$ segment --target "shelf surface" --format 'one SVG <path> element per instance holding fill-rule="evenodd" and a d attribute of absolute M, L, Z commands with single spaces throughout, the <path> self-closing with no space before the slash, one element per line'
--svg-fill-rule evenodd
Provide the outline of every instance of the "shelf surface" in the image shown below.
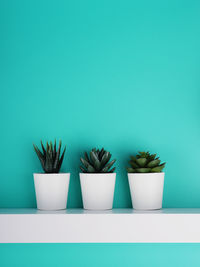
<path fill-rule="evenodd" d="M 165 209 L 153 211 L 138 211 L 131 209 L 115 209 L 107 211 L 89 211 L 81 209 L 72 209 L 57 211 L 42 211 L 35 209 L 0 209 L 0 243 L 200 243 L 200 209 Z"/>

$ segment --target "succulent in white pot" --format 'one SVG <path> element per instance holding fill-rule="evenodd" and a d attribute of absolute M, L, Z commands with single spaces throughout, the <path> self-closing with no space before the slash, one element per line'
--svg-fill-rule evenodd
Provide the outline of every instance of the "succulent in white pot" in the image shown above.
<path fill-rule="evenodd" d="M 66 146 L 61 155 L 61 141 L 60 141 L 57 149 L 56 145 L 56 141 L 52 145 L 52 142 L 46 144 L 46 150 L 41 140 L 42 151 L 35 144 L 34 147 L 35 151 L 40 161 L 42 167 L 45 173 L 34 173 L 34 180 L 35 190 L 36 196 L 37 208 L 41 210 L 57 210 L 66 209 L 67 203 L 68 192 L 70 176 L 70 173 L 59 173 L 62 165 L 63 159 L 65 154 Z"/>
<path fill-rule="evenodd" d="M 127 168 L 128 174 L 129 185 L 131 194 L 132 204 L 133 208 L 139 210 L 148 210 L 161 209 L 162 207 L 163 192 L 164 182 L 164 177 L 165 173 L 162 171 L 165 166 L 165 163 L 161 163 L 160 159 L 155 154 L 151 154 L 148 152 L 140 152 L 135 156 L 131 156 L 131 160 L 129 162 L 131 166 Z"/>
<path fill-rule="evenodd" d="M 80 168 L 83 173 L 80 173 L 80 179 L 82 195 L 84 209 L 93 210 L 105 210 L 112 209 L 113 205 L 114 191 L 116 178 L 115 167 L 111 168 L 116 160 L 110 161 L 112 154 L 107 151 L 103 149 L 105 148 L 99 149 L 93 148 L 89 154 L 85 151 L 84 158 L 80 158 L 82 165 Z"/>

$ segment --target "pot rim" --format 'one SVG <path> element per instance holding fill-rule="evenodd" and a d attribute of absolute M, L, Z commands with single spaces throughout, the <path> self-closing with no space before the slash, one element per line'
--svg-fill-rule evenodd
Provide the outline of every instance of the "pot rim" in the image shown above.
<path fill-rule="evenodd" d="M 78 174 L 91 175 L 109 175 L 116 174 L 116 172 L 110 173 L 85 173 L 81 172 Z"/>
<path fill-rule="evenodd" d="M 148 175 L 161 174 L 165 174 L 165 172 L 153 172 L 149 173 L 128 173 L 126 174 L 139 175 Z"/>
<path fill-rule="evenodd" d="M 57 175 L 70 174 L 70 172 L 64 173 L 44 173 L 40 172 L 42 173 L 32 173 L 35 174 L 48 175 Z"/>

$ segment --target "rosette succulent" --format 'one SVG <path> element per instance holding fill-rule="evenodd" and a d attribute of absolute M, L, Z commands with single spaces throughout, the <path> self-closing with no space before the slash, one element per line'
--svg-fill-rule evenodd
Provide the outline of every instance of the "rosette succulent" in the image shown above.
<path fill-rule="evenodd" d="M 111 168 L 115 162 L 116 161 L 115 159 L 111 161 L 110 162 L 111 156 L 112 156 L 110 152 L 106 151 L 103 147 L 100 151 L 100 149 L 93 148 L 89 153 L 89 154 L 86 152 L 85 151 L 83 159 L 82 156 L 80 159 L 83 166 L 80 166 L 81 171 L 84 173 L 113 173 L 115 169 L 115 167 Z"/>
<path fill-rule="evenodd" d="M 158 173 L 162 171 L 165 166 L 166 163 L 161 163 L 160 159 L 158 158 L 156 154 L 151 154 L 148 152 L 139 152 L 136 156 L 132 156 L 130 157 L 131 159 L 129 162 L 131 166 L 127 168 L 128 173 L 149 173 L 153 172 L 154 173 Z"/>
<path fill-rule="evenodd" d="M 59 173 L 63 160 L 66 149 L 66 146 L 65 146 L 61 156 L 60 157 L 61 149 L 61 141 L 59 141 L 58 150 L 56 147 L 56 139 L 53 146 L 52 142 L 46 144 L 46 150 L 42 142 L 41 140 L 41 143 L 42 151 L 35 145 L 33 143 L 34 149 L 39 159 L 43 169 L 45 173 Z"/>

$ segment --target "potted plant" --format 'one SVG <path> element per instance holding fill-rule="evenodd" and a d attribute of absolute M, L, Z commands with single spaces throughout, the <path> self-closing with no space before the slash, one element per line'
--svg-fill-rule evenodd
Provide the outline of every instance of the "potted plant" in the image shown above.
<path fill-rule="evenodd" d="M 83 165 L 79 167 L 83 173 L 80 173 L 80 179 L 83 202 L 84 209 L 93 210 L 105 210 L 112 209 L 113 203 L 114 192 L 116 176 L 116 173 L 114 173 L 115 167 L 111 169 L 116 160 L 110 161 L 112 155 L 107 151 L 103 148 L 100 150 L 95 148 L 90 151 L 89 156 L 86 151 L 83 158 L 80 159 Z"/>
<path fill-rule="evenodd" d="M 127 168 L 128 173 L 128 177 L 130 189 L 133 208 L 139 210 L 151 210 L 158 209 L 162 208 L 163 190 L 164 182 L 164 172 L 161 172 L 165 166 L 165 162 L 161 164 L 159 157 L 156 157 L 156 154 L 151 154 L 148 152 L 139 152 L 139 154 L 135 156 L 131 156 L 130 162 L 131 167 Z"/>
<path fill-rule="evenodd" d="M 46 144 L 46 150 L 41 140 L 42 151 L 35 145 L 34 146 L 35 151 L 40 161 L 42 167 L 45 173 L 34 173 L 34 180 L 35 190 L 36 194 L 37 208 L 41 210 L 55 210 L 66 209 L 67 202 L 70 173 L 59 173 L 63 160 L 66 148 L 65 147 L 60 157 L 61 151 L 61 140 L 59 143 L 58 150 L 56 147 L 56 140 L 53 146 L 52 142 Z"/>

